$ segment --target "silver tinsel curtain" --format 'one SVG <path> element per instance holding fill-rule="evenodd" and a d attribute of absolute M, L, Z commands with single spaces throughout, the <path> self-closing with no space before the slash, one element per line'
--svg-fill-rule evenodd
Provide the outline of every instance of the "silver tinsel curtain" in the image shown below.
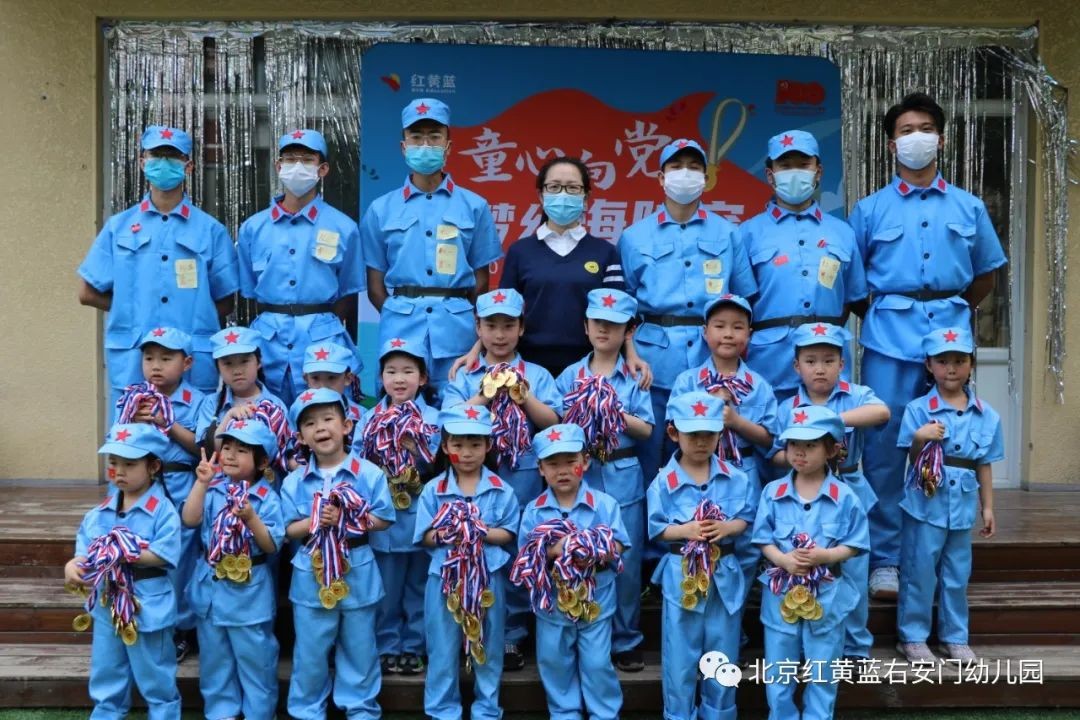
<path fill-rule="evenodd" d="M 947 130 L 943 172 L 952 181 L 984 198 L 1010 256 L 1024 253 L 1027 194 L 1014 180 L 1030 176 L 1029 166 L 1041 174 L 1044 235 L 1048 260 L 1047 367 L 1060 403 L 1064 386 L 1068 160 L 1072 145 L 1068 136 L 1065 91 L 1048 74 L 1036 55 L 1036 29 L 666 24 L 442 24 L 420 25 L 368 23 L 129 23 L 106 27 L 109 105 L 106 216 L 134 203 L 143 191 L 137 164 L 139 135 L 146 124 L 165 123 L 191 130 L 200 167 L 191 186 L 192 198 L 235 233 L 243 219 L 267 203 L 274 186 L 272 145 L 288 127 L 312 126 L 326 135 L 335 164 L 323 190 L 331 203 L 356 217 L 360 171 L 360 66 L 365 50 L 379 42 L 466 43 L 782 54 L 825 57 L 840 67 L 842 88 L 844 169 L 848 206 L 888 181 L 893 169 L 880 119 L 889 105 L 912 89 L 932 93 L 955 121 Z M 980 309 L 979 332 L 1005 347 L 1014 262 L 1002 274 L 996 299 Z M 1025 142 L 1029 117 L 1038 125 L 1038 154 Z"/>

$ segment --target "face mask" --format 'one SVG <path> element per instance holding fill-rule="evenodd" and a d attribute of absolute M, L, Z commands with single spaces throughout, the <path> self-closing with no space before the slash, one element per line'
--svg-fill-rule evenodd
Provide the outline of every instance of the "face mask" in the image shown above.
<path fill-rule="evenodd" d="M 144 174 L 148 182 L 153 186 L 164 191 L 172 190 L 181 184 L 185 177 L 185 161 L 173 158 L 164 158 L 152 157 L 147 160 L 144 166 Z"/>
<path fill-rule="evenodd" d="M 904 166 L 913 170 L 921 170 L 930 164 L 935 158 L 938 150 L 939 136 L 935 133 L 917 132 L 901 136 L 895 140 L 897 160 Z"/>
<path fill-rule="evenodd" d="M 576 222 L 582 214 L 584 206 L 584 195 L 571 195 L 564 192 L 558 193 L 543 193 L 543 206 L 545 214 L 556 224 L 562 226 L 568 226 Z"/>
<path fill-rule="evenodd" d="M 445 163 L 445 148 L 440 146 L 418 145 L 408 145 L 405 149 L 405 162 L 414 171 L 422 175 L 431 175 L 441 170 Z"/>
<path fill-rule="evenodd" d="M 319 166 L 297 162 L 293 163 L 283 163 L 278 174 L 280 180 L 285 189 L 295 197 L 302 197 L 315 187 L 319 179 Z"/>
<path fill-rule="evenodd" d="M 663 184 L 666 195 L 673 201 L 679 204 L 689 204 L 695 201 L 700 197 L 704 190 L 706 182 L 705 174 L 697 170 L 683 168 L 664 172 Z"/>
<path fill-rule="evenodd" d="M 814 194 L 816 171 L 798 169 L 777 171 L 773 173 L 776 195 L 785 202 L 794 205 L 798 205 L 804 202 Z"/>

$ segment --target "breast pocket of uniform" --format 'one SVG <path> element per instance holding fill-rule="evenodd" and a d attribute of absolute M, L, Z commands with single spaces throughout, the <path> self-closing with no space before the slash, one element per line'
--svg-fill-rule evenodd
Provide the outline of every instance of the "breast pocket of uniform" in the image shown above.
<path fill-rule="evenodd" d="M 435 271 L 438 275 L 453 276 L 469 268 L 467 256 L 475 231 L 475 223 L 471 217 L 462 216 L 451 214 L 444 217 L 441 222 L 437 225 L 435 233 Z"/>
<path fill-rule="evenodd" d="M 881 266 L 900 260 L 899 254 L 903 244 L 899 242 L 905 232 L 902 226 L 894 226 L 875 230 L 871 237 L 868 253 L 870 261 L 875 265 Z"/>
<path fill-rule="evenodd" d="M 321 263 L 328 265 L 340 265 L 344 256 L 344 249 L 340 233 L 327 229 L 318 229 L 311 250 L 312 256 Z"/>
<path fill-rule="evenodd" d="M 645 323 L 634 331 L 634 342 L 645 345 L 649 345 L 661 348 L 667 348 L 669 343 L 668 338 L 660 326 L 650 323 Z"/>
<path fill-rule="evenodd" d="M 773 538 L 774 543 L 782 552 L 786 552 L 791 543 L 791 539 L 796 532 L 795 524 L 777 519 L 774 523 Z"/>
<path fill-rule="evenodd" d="M 782 267 L 788 263 L 788 258 L 780 256 L 779 247 L 775 246 L 763 246 L 754 248 L 749 254 L 750 262 L 754 270 L 755 276 L 760 276 L 761 271 L 765 270 L 771 264 L 777 267 Z M 778 258 L 780 262 L 772 262 Z"/>
<path fill-rule="evenodd" d="M 851 260 L 851 252 L 845 248 L 829 245 L 825 254 L 819 260 L 817 271 L 817 278 L 818 284 L 828 290 L 833 290 L 838 277 L 842 276 L 843 269 Z"/>
<path fill-rule="evenodd" d="M 954 243 L 958 249 L 962 249 L 965 257 L 970 256 L 970 251 L 974 248 L 976 229 L 975 225 L 959 223 L 947 223 L 946 225 L 950 242 Z"/>
<path fill-rule="evenodd" d="M 717 295 L 727 291 L 726 285 L 727 279 L 730 274 L 730 268 L 726 268 L 723 255 L 729 244 L 714 239 L 700 239 L 697 244 L 701 259 L 706 295 Z"/>
<path fill-rule="evenodd" d="M 410 230 L 419 220 L 414 216 L 400 215 L 386 219 L 379 227 L 383 240 L 387 246 L 387 253 L 389 257 L 394 257 L 396 253 L 404 248 Z"/>
<path fill-rule="evenodd" d="M 129 257 L 135 253 L 143 246 L 149 243 L 151 238 L 148 232 L 135 233 L 129 230 L 125 230 L 115 236 L 115 243 L 118 249 L 117 255 L 121 258 L 125 258 Z"/>

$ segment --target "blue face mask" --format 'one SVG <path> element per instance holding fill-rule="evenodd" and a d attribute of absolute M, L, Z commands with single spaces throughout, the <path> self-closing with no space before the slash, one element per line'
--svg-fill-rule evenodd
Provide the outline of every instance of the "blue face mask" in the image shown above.
<path fill-rule="evenodd" d="M 798 205 L 804 202 L 813 195 L 815 188 L 815 171 L 799 169 L 777 171 L 773 173 L 776 195 L 787 204 Z"/>
<path fill-rule="evenodd" d="M 584 195 L 571 195 L 564 192 L 558 193 L 543 193 L 543 209 L 548 218 L 558 225 L 563 226 L 573 225 L 581 217 L 584 207 Z"/>
<path fill-rule="evenodd" d="M 154 157 L 147 160 L 144 167 L 144 174 L 147 180 L 152 186 L 165 191 L 172 190 L 181 184 L 185 177 L 185 161 L 179 159 Z"/>
<path fill-rule="evenodd" d="M 407 145 L 405 149 L 405 162 L 414 171 L 422 175 L 431 175 L 441 170 L 445 163 L 445 148 L 440 146 L 420 145 Z"/>

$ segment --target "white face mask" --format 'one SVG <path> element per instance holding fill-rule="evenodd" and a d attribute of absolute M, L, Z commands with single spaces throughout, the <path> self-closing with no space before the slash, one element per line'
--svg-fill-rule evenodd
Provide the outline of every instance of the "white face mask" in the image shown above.
<path fill-rule="evenodd" d="M 706 183 L 705 174 L 701 171 L 685 168 L 664 172 L 663 185 L 666 195 L 673 201 L 680 204 L 689 204 L 697 200 L 703 193 Z"/>
<path fill-rule="evenodd" d="M 904 166 L 913 170 L 920 170 L 928 166 L 936 158 L 939 141 L 939 135 L 935 133 L 916 132 L 901 136 L 895 140 L 897 160 Z"/>
<path fill-rule="evenodd" d="M 319 166 L 297 162 L 293 163 L 282 163 L 278 176 L 282 184 L 289 193 L 297 197 L 301 197 L 315 187 L 319 179 Z"/>

